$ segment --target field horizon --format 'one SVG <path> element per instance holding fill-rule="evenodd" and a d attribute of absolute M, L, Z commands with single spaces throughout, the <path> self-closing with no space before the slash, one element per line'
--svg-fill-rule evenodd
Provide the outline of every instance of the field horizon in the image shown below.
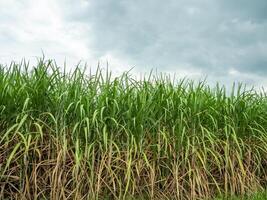
<path fill-rule="evenodd" d="M 211 87 L 204 81 L 197 82 L 187 79 L 174 79 L 167 75 L 152 73 L 143 79 L 135 80 L 128 71 L 117 77 L 112 77 L 110 70 L 102 71 L 99 67 L 94 74 L 87 74 L 84 69 L 77 67 L 72 72 L 67 72 L 51 60 L 40 59 L 35 67 L 26 62 L 13 63 L 9 66 L 0 66 L 0 199 L 178 199 L 213 199 L 217 197 L 230 198 L 235 196 L 245 198 L 254 193 L 266 191 L 267 182 L 267 96 L 265 92 L 247 88 L 241 84 L 233 84 L 233 88 L 228 90 L 224 85 Z"/>

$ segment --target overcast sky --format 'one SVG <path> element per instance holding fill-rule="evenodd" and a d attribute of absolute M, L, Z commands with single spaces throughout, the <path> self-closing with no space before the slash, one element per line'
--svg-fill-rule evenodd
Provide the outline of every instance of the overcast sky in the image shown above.
<path fill-rule="evenodd" d="M 95 67 L 99 60 L 104 68 L 107 60 L 114 73 L 120 73 L 133 67 L 133 73 L 146 72 L 153 68 L 163 72 L 174 73 L 181 77 L 186 76 L 193 79 L 207 77 L 210 84 L 218 81 L 224 84 L 229 84 L 234 81 L 242 81 L 249 85 L 262 86 L 267 87 L 267 0 L 133 0 L 44 0 L 0 0 L 0 62 L 8 64 L 12 60 L 20 61 L 23 57 L 31 61 L 41 56 L 43 51 L 47 58 L 52 58 L 62 64 L 65 59 L 70 68 L 79 61 L 87 62 L 89 66 Z"/>

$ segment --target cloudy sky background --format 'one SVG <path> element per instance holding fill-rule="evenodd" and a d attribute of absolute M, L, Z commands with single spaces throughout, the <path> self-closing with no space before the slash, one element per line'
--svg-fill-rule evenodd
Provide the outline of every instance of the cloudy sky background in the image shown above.
<path fill-rule="evenodd" d="M 90 67 L 95 67 L 99 61 L 104 68 L 107 61 L 115 74 L 119 74 L 133 67 L 132 73 L 136 74 L 148 72 L 153 68 L 160 72 L 174 73 L 179 77 L 186 77 L 196 79 L 207 77 L 207 81 L 212 84 L 218 81 L 229 86 L 233 81 L 241 81 L 249 85 L 267 88 L 267 0 L 137 0 L 133 1 L 127 0 L 45 0 L 0 0 L 0 63 L 7 64 L 13 60 L 20 61 L 23 57 L 33 62 L 44 53 L 46 58 L 55 59 L 60 65 L 66 60 L 69 69 L 80 61 L 86 62 Z"/>

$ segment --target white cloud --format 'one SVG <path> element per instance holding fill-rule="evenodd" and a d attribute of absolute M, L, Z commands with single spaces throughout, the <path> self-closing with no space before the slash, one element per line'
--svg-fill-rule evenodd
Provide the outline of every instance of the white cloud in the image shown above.
<path fill-rule="evenodd" d="M 62 12 L 60 1 L 48 0 L 44 1 L 38 0 L 11 1 L 5 0 L 7 1 L 1 1 L 0 6 L 0 39 L 1 43 L 0 50 L 0 62 L 3 63 L 3 62 L 7 63 L 13 60 L 19 61 L 23 58 L 34 60 L 38 57 L 42 56 L 42 50 L 46 57 L 55 59 L 62 64 L 66 58 L 69 64 L 78 63 L 79 60 L 89 60 L 92 54 L 87 45 L 88 43 L 88 35 L 89 27 L 82 23 L 66 21 Z"/>

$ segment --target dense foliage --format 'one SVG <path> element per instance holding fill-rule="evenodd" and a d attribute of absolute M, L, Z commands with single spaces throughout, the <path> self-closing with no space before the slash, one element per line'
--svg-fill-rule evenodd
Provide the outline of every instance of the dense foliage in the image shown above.
<path fill-rule="evenodd" d="M 231 93 L 224 88 L 219 86 L 211 88 L 204 82 L 195 83 L 187 80 L 177 80 L 161 75 L 151 75 L 141 80 L 133 79 L 128 72 L 114 79 L 109 72 L 98 69 L 95 74 L 89 74 L 77 67 L 73 72 L 66 72 L 51 61 L 40 60 L 37 66 L 29 69 L 29 63 L 14 64 L 0 67 L 0 197 L 10 199 L 178 199 L 195 199 L 212 198 L 218 196 L 243 195 L 266 188 L 267 174 L 267 101 L 266 94 L 246 89 L 240 85 L 233 88 Z"/>

